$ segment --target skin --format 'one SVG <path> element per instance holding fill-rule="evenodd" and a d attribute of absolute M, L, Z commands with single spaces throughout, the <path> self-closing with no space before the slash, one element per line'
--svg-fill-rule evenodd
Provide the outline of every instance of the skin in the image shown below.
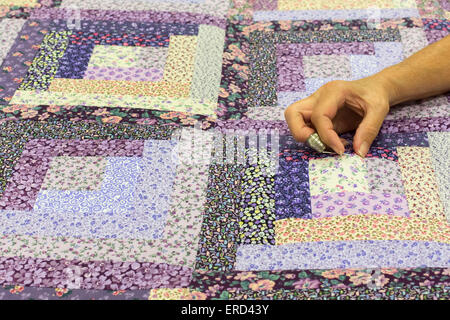
<path fill-rule="evenodd" d="M 450 35 L 416 53 L 400 63 L 387 68 L 371 76 L 353 81 L 332 81 L 322 86 L 310 96 L 292 104 L 286 109 L 284 114 L 290 130 L 295 140 L 304 143 L 312 133 L 317 132 L 324 143 L 340 155 L 344 153 L 346 141 L 337 136 L 345 132 L 356 130 L 353 142 L 354 151 L 359 155 L 364 158 L 377 135 L 390 108 L 400 103 L 412 100 L 422 99 L 450 91 Z"/>

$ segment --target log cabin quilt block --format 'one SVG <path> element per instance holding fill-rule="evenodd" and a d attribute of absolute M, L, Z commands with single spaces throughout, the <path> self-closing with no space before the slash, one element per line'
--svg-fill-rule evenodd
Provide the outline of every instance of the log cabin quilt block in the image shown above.
<path fill-rule="evenodd" d="M 0 299 L 448 299 L 450 287 L 450 197 L 449 193 L 450 101 L 448 94 L 392 107 L 365 160 L 356 155 L 349 144 L 343 156 L 318 153 L 292 139 L 282 112 L 289 104 L 306 97 L 330 80 L 353 80 L 367 76 L 399 62 L 424 47 L 448 35 L 450 6 L 447 0 L 357 1 L 229 0 L 122 0 L 61 0 L 0 1 Z M 351 143 L 352 133 L 341 135 Z"/>

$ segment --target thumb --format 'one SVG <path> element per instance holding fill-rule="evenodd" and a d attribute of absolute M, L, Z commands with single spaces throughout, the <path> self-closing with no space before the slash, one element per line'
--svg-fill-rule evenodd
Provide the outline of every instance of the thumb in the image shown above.
<path fill-rule="evenodd" d="M 355 134 L 354 139 L 353 148 L 357 154 L 364 158 L 368 152 L 368 151 L 374 140 L 377 136 L 384 120 L 385 116 L 387 115 L 387 111 L 369 109 L 358 127 Z"/>

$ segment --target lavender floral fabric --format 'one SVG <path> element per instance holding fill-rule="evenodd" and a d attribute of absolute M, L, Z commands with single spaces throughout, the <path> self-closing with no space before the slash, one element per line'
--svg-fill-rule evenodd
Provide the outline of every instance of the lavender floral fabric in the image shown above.
<path fill-rule="evenodd" d="M 387 193 L 370 193 L 370 194 L 358 192 L 342 192 L 340 193 L 332 193 L 324 195 L 315 195 L 311 196 L 311 200 L 312 214 L 313 218 L 319 218 L 336 216 L 337 215 L 344 216 L 352 214 L 382 214 L 395 215 L 409 217 L 409 211 L 405 195 L 394 195 Z"/>
<path fill-rule="evenodd" d="M 306 97 L 329 81 L 360 79 L 398 62 L 449 34 L 449 2 L 418 0 L 385 4 L 376 12 L 363 1 L 338 0 L 326 5 L 324 1 L 258 0 L 193 0 L 185 1 L 37 0 L 3 3 L 0 12 L 0 300 L 21 300 L 230 299 L 365 299 L 449 299 L 450 286 L 448 170 L 449 93 L 392 107 L 364 161 L 353 152 L 353 131 L 342 135 L 348 142 L 344 155 L 318 153 L 293 139 L 282 113 L 288 105 Z"/>

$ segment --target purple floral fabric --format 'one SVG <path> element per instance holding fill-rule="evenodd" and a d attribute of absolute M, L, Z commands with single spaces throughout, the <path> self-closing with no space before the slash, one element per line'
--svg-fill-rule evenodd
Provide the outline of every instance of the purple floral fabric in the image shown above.
<path fill-rule="evenodd" d="M 277 0 L 209 0 L 167 4 L 144 10 L 139 2 L 128 1 L 120 8 L 114 1 L 36 0 L 34 6 L 0 5 L 0 18 L 3 26 L 16 19 L 18 27 L 7 38 L 0 71 L 0 207 L 3 221 L 15 220 L 15 225 L 2 224 L 0 239 L 0 299 L 78 300 L 150 299 L 181 290 L 190 294 L 174 297 L 194 299 L 448 299 L 450 291 L 450 267 L 444 229 L 448 224 L 444 216 L 431 219 L 435 232 L 428 235 L 433 241 L 404 240 L 306 241 L 309 231 L 280 228 L 286 220 L 293 225 L 326 225 L 326 221 L 343 221 L 342 228 L 359 229 L 348 220 L 402 221 L 409 226 L 414 208 L 405 186 L 400 147 L 430 149 L 430 163 L 411 158 L 407 165 L 423 164 L 427 170 L 416 173 L 442 195 L 445 182 L 445 149 L 436 144 L 443 132 L 450 132 L 450 121 L 445 108 L 449 93 L 429 101 L 416 101 L 397 107 L 385 120 L 364 161 L 357 158 L 352 149 L 353 131 L 342 135 L 349 143 L 342 159 L 330 161 L 343 170 L 311 180 L 315 173 L 309 165 L 325 163 L 337 155 L 320 154 L 294 140 L 280 110 L 290 98 L 305 97 L 321 85 L 338 77 L 351 79 L 369 74 L 403 59 L 420 47 L 446 37 L 450 29 L 448 0 L 417 1 L 417 10 L 382 9 L 383 17 L 376 21 L 353 18 L 359 15 L 344 6 L 326 19 L 317 20 L 309 10 L 280 10 Z M 159 82 L 164 93 L 166 59 L 173 58 L 172 37 L 188 38 L 197 44 L 193 62 L 179 61 L 180 70 L 192 72 L 193 77 L 178 87 L 188 93 L 178 102 L 158 95 L 165 107 L 102 106 L 10 103 L 18 90 L 45 96 L 54 78 L 102 80 L 106 87 L 113 81 Z M 234 133 L 258 135 L 260 146 L 269 134 L 279 134 L 279 148 L 269 148 L 277 162 L 214 163 L 210 153 L 202 155 L 201 167 L 177 161 L 189 158 L 186 140 L 194 126 L 209 149 L 212 136 L 224 141 Z M 110 46 L 137 51 L 136 47 L 161 48 L 168 54 L 150 54 L 148 59 L 159 63 L 120 67 L 91 64 L 95 46 Z M 212 55 L 218 55 L 217 71 L 214 77 L 214 99 L 200 99 L 195 106 L 212 112 L 195 114 L 178 110 L 203 91 L 203 84 L 196 83 Z M 199 34 L 206 30 L 223 36 L 214 46 Z M 348 170 L 356 173 L 363 189 L 350 190 L 355 183 Z M 118 219 L 103 206 L 113 198 Z M 289 20 L 259 21 L 264 17 L 293 17 Z M 102 231 L 114 219 L 118 229 Z M 416 218 L 422 229 L 426 232 L 426 218 Z M 82 200 L 95 193 L 97 204 Z M 78 12 L 66 7 L 70 2 L 79 4 Z M 251 155 L 251 144 L 244 144 L 244 154 Z M 226 141 L 224 150 L 234 149 L 234 142 Z M 152 239 L 138 237 L 152 231 Z M 49 211 L 34 213 L 43 206 Z M 59 207 L 57 216 L 50 208 Z M 276 115 L 266 111 L 278 109 Z"/>
<path fill-rule="evenodd" d="M 372 193 L 368 194 L 360 192 L 343 192 L 339 193 L 329 193 L 325 195 L 311 195 L 312 218 L 323 218 L 337 216 L 342 216 L 358 214 L 383 214 L 407 217 L 411 216 L 410 215 L 405 195 L 394 195 L 387 193 L 382 194 Z"/>
<path fill-rule="evenodd" d="M 129 262 L 118 262 L 96 261 L 89 262 L 60 260 L 26 259 L 1 257 L 0 262 L 0 285 L 17 285 L 37 287 L 47 287 L 94 290 L 132 290 L 152 288 L 167 288 L 184 287 L 188 285 L 193 271 L 189 268 L 164 264 Z"/>

